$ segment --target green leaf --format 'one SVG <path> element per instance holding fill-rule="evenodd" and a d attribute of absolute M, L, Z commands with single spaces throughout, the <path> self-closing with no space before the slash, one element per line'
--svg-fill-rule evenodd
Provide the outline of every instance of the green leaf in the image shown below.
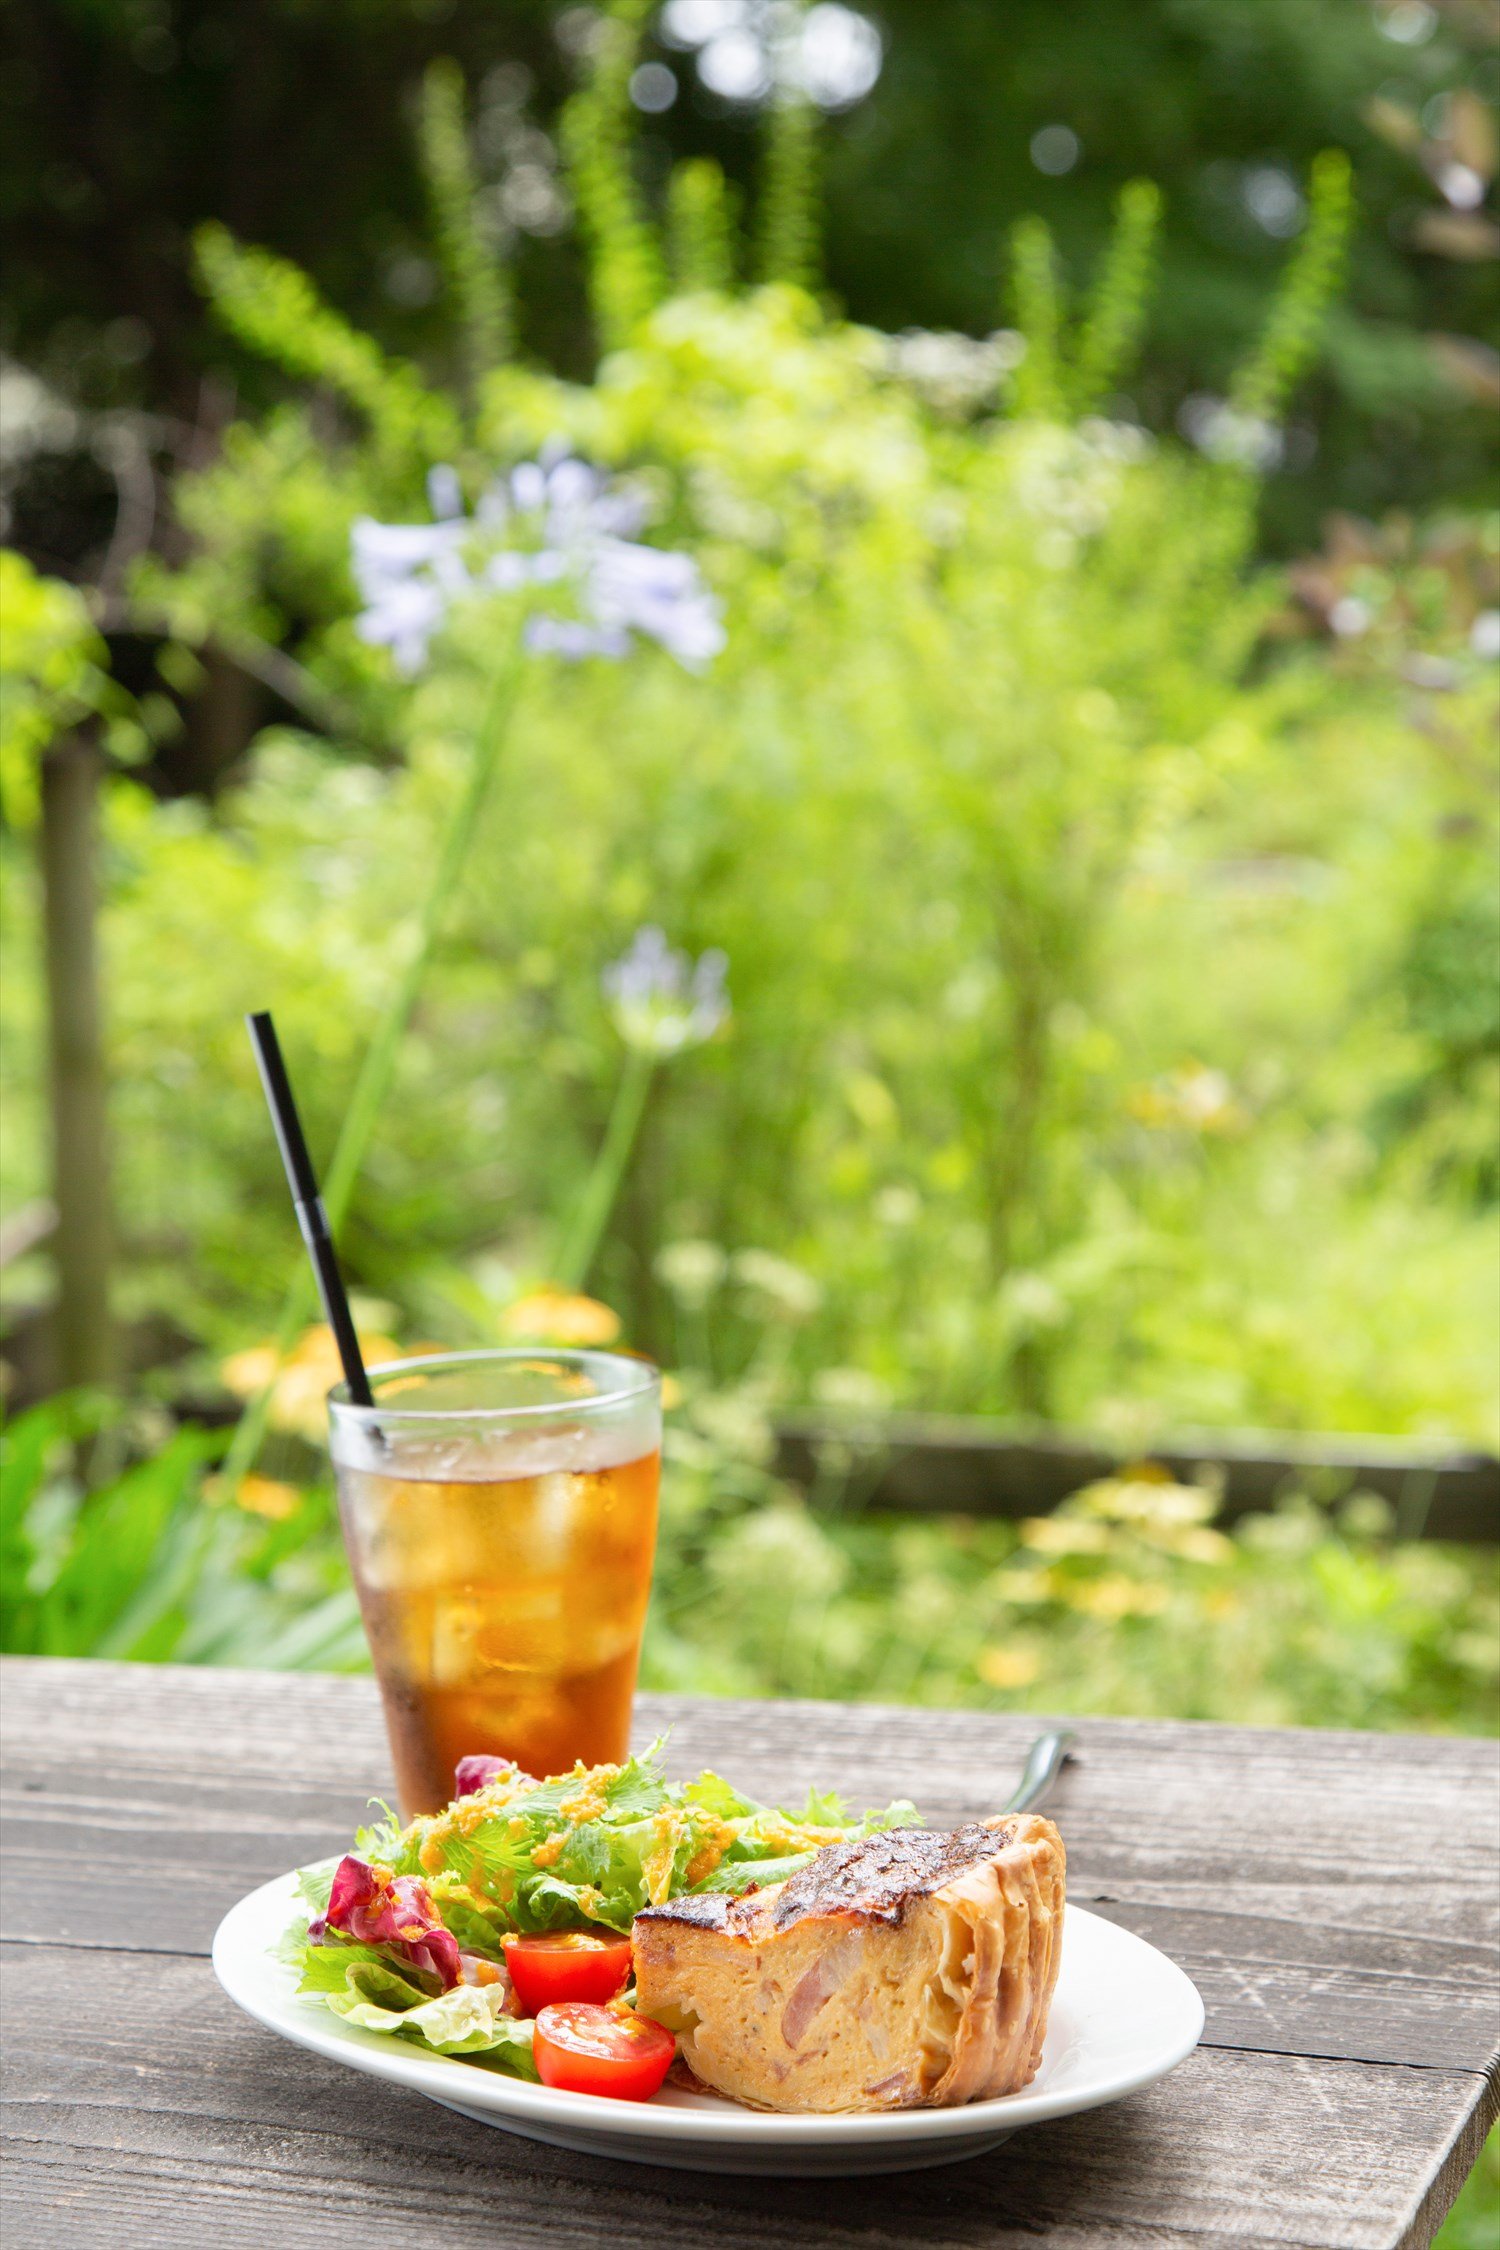
<path fill-rule="evenodd" d="M 1308 222 L 1286 269 L 1257 347 L 1232 380 L 1230 403 L 1238 414 L 1271 421 L 1282 412 L 1293 388 L 1313 360 L 1328 307 L 1340 283 L 1355 210 L 1350 161 L 1342 149 L 1328 149 L 1315 158 L 1310 174 Z"/>
<path fill-rule="evenodd" d="M 297 1870 L 296 1887 L 298 1896 L 307 1908 L 310 1916 L 326 1913 L 330 1898 L 333 1876 L 339 1863 L 337 1859 L 332 1859 L 307 1866 Z"/>
<path fill-rule="evenodd" d="M 813 291 L 819 283 L 821 260 L 821 202 L 819 172 L 820 114 L 801 87 L 789 82 L 780 87 L 768 107 L 756 247 L 756 276 L 761 282 L 786 284 Z M 801 35 L 800 23 L 789 34 L 794 39 Z M 800 12 L 805 12 L 806 0 L 800 0 Z"/>
<path fill-rule="evenodd" d="M 0 605 L 6 621 L 0 660 L 0 807 L 12 827 L 29 827 L 37 812 L 38 759 L 56 733 L 99 711 L 108 699 L 108 654 L 78 590 L 64 581 L 39 576 L 17 551 L 0 548 Z"/>
<path fill-rule="evenodd" d="M 351 1999 L 376 2005 L 388 2011 L 407 2011 L 438 1996 L 433 1989 L 436 1981 L 408 1968 L 398 1968 L 383 1949 L 348 1940 L 314 1943 L 304 1938 L 300 1958 L 293 1964 L 300 1968 L 299 1992 L 329 1999 L 331 2005 Z"/>
<path fill-rule="evenodd" d="M 684 292 L 711 291 L 726 295 L 733 289 L 735 277 L 735 223 L 734 194 L 720 166 L 710 157 L 690 158 L 674 167 L 668 187 L 668 213 L 672 271 L 676 286 Z"/>
<path fill-rule="evenodd" d="M 449 57 L 437 57 L 428 66 L 423 83 L 418 145 L 431 207 L 437 244 L 458 311 L 470 389 L 509 355 L 512 325 L 509 280 L 498 239 L 481 222 L 479 194 L 465 119 L 465 87 L 462 69 Z"/>
<path fill-rule="evenodd" d="M 746 1817 L 760 1809 L 754 1802 L 714 1772 L 707 1770 L 681 1791 L 684 1803 L 697 1806 L 721 1819 L 727 1820 Z M 804 1817 L 822 1819 L 825 1815 L 809 1813 Z M 829 1802 L 838 1803 L 833 1797 Z"/>
<path fill-rule="evenodd" d="M 200 1507 L 196 1491 L 198 1467 L 217 1442 L 212 1433 L 186 1428 L 159 1453 L 88 1495 L 73 1516 L 61 1560 L 37 1606 L 36 1645 L 40 1653 L 159 1660 L 172 1655 L 184 1629 L 184 1604 L 223 1526 Z"/>
<path fill-rule="evenodd" d="M 560 136 L 588 255 L 592 309 L 605 346 L 612 351 L 629 343 L 638 326 L 667 292 L 662 247 L 632 171 L 629 85 L 652 0 L 609 0 L 594 28 L 587 81 L 569 100 L 561 113 Z"/>
<path fill-rule="evenodd" d="M 821 1791 L 809 1787 L 805 1804 L 799 1811 L 784 1807 L 789 1816 L 812 1824 L 833 1826 L 846 1824 L 849 1817 L 841 1797 L 837 1791 Z"/>
<path fill-rule="evenodd" d="M 658 1736 L 642 1753 L 627 1760 L 606 1786 L 605 1795 L 611 1817 L 631 1818 L 660 1809 L 669 1794 L 662 1762 L 666 1736 Z"/>
<path fill-rule="evenodd" d="M 800 1813 L 762 1808 L 715 1773 L 705 1772 L 688 1784 L 669 1784 L 662 1773 L 660 1741 L 617 1769 L 557 1776 L 518 1792 L 499 1791 L 488 1818 L 473 1797 L 437 1816 L 420 1819 L 398 1835 L 363 1831 L 357 1848 L 402 1872 L 429 1878 L 438 1910 L 465 1945 L 481 1927 L 480 1944 L 493 1948 L 502 1928 L 528 1932 L 599 1924 L 624 1931 L 649 1898 L 682 1893 L 688 1868 L 705 1845 L 723 1847 L 725 1823 L 735 1831 L 718 1869 L 701 1888 L 737 1891 L 752 1883 L 779 1881 L 805 1864 L 822 1838 L 812 1837 L 800 1851 L 788 1854 L 786 1828 L 801 1823 L 853 1837 L 918 1818 L 905 1800 L 852 1820 L 835 1794 L 813 1791 Z M 459 1888 L 478 1897 L 459 1900 Z"/>
<path fill-rule="evenodd" d="M 388 358 L 373 340 L 324 303 L 311 279 L 295 264 L 264 249 L 242 245 L 219 223 L 199 227 L 194 242 L 198 277 L 222 322 L 248 346 L 296 376 L 326 383 L 365 416 L 378 440 L 396 454 L 439 457 L 454 450 L 462 435 L 449 401 L 428 388 L 410 365 Z"/>
<path fill-rule="evenodd" d="M 516 1911 L 521 1928 L 529 1931 L 574 1928 L 593 1921 L 621 1931 L 627 1931 L 635 1913 L 644 1902 L 644 1889 L 638 1879 L 615 1889 L 575 1885 L 553 1875 L 544 1875 L 528 1886 L 517 1902 Z"/>
<path fill-rule="evenodd" d="M 360 1997 L 356 1991 L 327 1995 L 327 2005 L 342 2019 L 363 2029 L 405 2037 L 438 2053 L 451 2056 L 482 2056 L 488 2066 L 534 2081 L 538 2075 L 532 2053 L 533 2023 L 504 2014 L 508 1988 L 499 1983 L 487 1986 L 459 1985 L 439 1997 L 402 2011 Z"/>
<path fill-rule="evenodd" d="M 394 1809 L 382 1799 L 374 1798 L 369 1801 L 377 1806 L 384 1816 L 382 1820 L 356 1829 L 354 1848 L 357 1855 L 368 1860 L 375 1860 L 396 1867 L 401 1852 L 402 1826 Z"/>
<path fill-rule="evenodd" d="M 747 1859 L 726 1858 L 703 1880 L 693 1887 L 694 1894 L 711 1893 L 737 1895 L 751 1888 L 762 1888 L 782 1883 L 805 1867 L 815 1855 L 811 1850 L 775 1858 Z"/>
<path fill-rule="evenodd" d="M 454 1895 L 434 1885 L 432 1893 L 438 1913 L 463 1950 L 497 1961 L 503 1958 L 502 1930 L 505 1925 L 498 1908 L 486 1908 L 473 1899 Z"/>
<path fill-rule="evenodd" d="M 878 1833 L 892 1828 L 924 1825 L 922 1816 L 911 1800 L 903 1799 L 893 1801 L 881 1810 L 867 1812 L 854 1833 L 861 1835 Z"/>

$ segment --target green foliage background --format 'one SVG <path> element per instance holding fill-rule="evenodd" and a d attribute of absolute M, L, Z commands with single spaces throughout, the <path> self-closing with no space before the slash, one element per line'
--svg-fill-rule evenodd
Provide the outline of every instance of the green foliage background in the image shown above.
<path fill-rule="evenodd" d="M 195 272 L 223 333 L 276 375 L 171 490 L 171 533 L 134 559 L 123 601 L 155 654 L 130 693 L 105 675 L 88 605 L 7 558 L 13 639 L 3 705 L 11 937 L 31 943 L 33 766 L 51 731 L 96 709 L 109 724 L 106 942 L 124 1317 L 148 1360 L 134 1405 L 65 1398 L 21 1418 L 8 1442 L 9 1646 L 264 1662 L 359 1661 L 359 1643 L 309 1432 L 273 1415 L 259 1480 L 199 1483 L 215 1442 L 160 1421 L 224 1402 L 220 1360 L 275 1328 L 298 1263 L 238 1016 L 273 997 L 320 1153 L 332 1146 L 364 1058 L 388 1041 L 397 1061 L 342 1234 L 365 1317 L 404 1340 L 491 1341 L 524 1291 L 556 1277 L 570 1216 L 589 1201 L 623 1060 L 599 977 L 644 922 L 730 958 L 734 1017 L 723 1035 L 659 1072 L 589 1276 L 637 1342 L 679 1373 L 651 1676 L 709 1687 L 1465 1726 L 1485 1723 L 1493 1671 L 1493 1572 L 1401 1543 L 1371 1497 L 1312 1485 L 1229 1538 L 1213 1528 L 1214 1494 L 1126 1479 L 1036 1526 L 878 1526 L 861 1513 L 858 1454 L 831 1449 L 810 1495 L 771 1472 L 773 1414 L 807 1399 L 862 1423 L 887 1404 L 1086 1421 L 1140 1452 L 1173 1424 L 1354 1428 L 1494 1443 L 1495 808 L 1487 745 L 1497 533 L 1474 512 L 1356 531 L 1284 574 L 1256 559 L 1262 493 L 1252 461 L 1321 357 L 1352 214 L 1347 160 L 1325 151 L 1306 173 L 1307 218 L 1222 385 L 1219 436 L 1206 453 L 1142 427 L 1123 403 L 1158 305 L 1180 292 L 1155 184 L 1129 182 L 1091 267 L 1033 213 L 1011 231 L 1016 340 L 882 334 L 815 297 L 816 143 L 805 108 L 778 105 L 748 227 L 720 169 L 696 155 L 656 194 L 627 96 L 646 12 L 620 0 L 560 121 L 600 363 L 581 381 L 514 355 L 527 273 L 485 233 L 481 132 L 452 63 L 428 70 L 416 122 L 446 326 L 425 363 L 350 322 L 299 267 L 211 222 L 196 234 Z M 636 485 L 660 543 L 691 552 L 724 609 L 727 648 L 701 673 L 643 643 L 619 664 L 524 657 L 496 781 L 443 874 L 519 621 L 508 597 L 459 603 L 412 685 L 358 635 L 348 538 L 358 515 L 425 521 L 430 472 L 445 465 L 473 504 L 495 473 L 560 442 Z M 219 790 L 173 790 L 173 744 L 208 664 L 228 653 L 278 687 L 283 713 Z M 7 1203 L 44 1188 L 37 990 L 6 985 Z M 38 1258 L 16 1271 L 13 1304 L 46 1291 Z"/>
<path fill-rule="evenodd" d="M 483 379 L 470 415 L 334 320 L 290 270 L 208 234 L 203 271 L 234 328 L 344 392 L 358 420 L 334 446 L 300 404 L 233 428 L 218 460 L 175 488 L 192 560 L 139 565 L 136 598 L 190 645 L 223 616 L 284 647 L 350 722 L 348 747 L 273 728 L 232 793 L 163 804 L 123 781 L 111 797 L 109 943 L 127 1309 L 157 1308 L 212 1349 L 270 1325 L 293 1258 L 237 1016 L 273 993 L 326 1150 L 398 965 L 463 771 L 503 620 L 482 604 L 458 612 L 430 674 L 406 691 L 354 633 L 346 541 L 356 512 L 423 515 L 425 469 L 450 453 L 471 482 L 557 438 L 648 483 L 664 540 L 690 544 L 726 606 L 728 649 L 701 678 L 645 647 L 623 665 L 531 663 L 510 740 L 350 1218 L 345 1251 L 356 1279 L 430 1334 L 465 1340 L 548 1262 L 601 1134 L 619 1063 L 598 976 L 644 920 L 732 959 L 733 1031 L 661 1081 L 594 1280 L 640 1342 L 672 1361 L 689 1343 L 659 1265 L 679 1239 L 771 1248 L 808 1270 L 820 1305 L 790 1354 L 788 1380 L 850 1365 L 901 1403 L 1101 1421 L 1144 1443 L 1163 1421 L 1369 1428 L 1488 1440 L 1493 1434 L 1489 1121 L 1495 1093 L 1487 667 L 1467 644 L 1473 590 L 1419 555 L 1358 576 L 1373 627 L 1345 653 L 1273 636 L 1293 623 L 1279 582 L 1245 564 L 1252 492 L 1245 473 L 1063 405 L 1093 332 L 1068 330 L 1050 387 L 971 419 L 933 402 L 875 333 L 828 319 L 795 290 L 664 300 L 588 387 L 509 364 Z M 1296 292 L 1327 258 L 1310 236 L 1243 394 L 1284 392 L 1300 343 Z M 16 979 L 9 1004 L 17 1116 L 39 1064 L 31 992 Z M 42 1187 L 40 1136 L 10 1135 L 11 1195 Z M 750 1346 L 732 1319 L 715 1351 L 728 1380 Z M 20 864 L 10 895 L 18 943 L 33 910 Z M 1465 534 L 1481 576 L 1493 533 Z"/>
<path fill-rule="evenodd" d="M 1354 158 L 1361 214 L 1347 296 L 1330 325 L 1327 354 L 1301 410 L 1298 468 L 1273 479 L 1267 522 L 1278 543 L 1306 543 L 1330 503 L 1367 512 L 1467 498 L 1487 474 L 1484 406 L 1429 346 L 1431 336 L 1483 336 L 1494 303 L 1483 250 L 1434 247 L 1426 226 L 1443 205 L 1422 162 L 1423 127 L 1393 144 L 1390 105 L 1436 132 L 1453 93 L 1494 102 L 1493 24 L 1482 0 L 1444 0 L 1420 17 L 1390 1 L 1131 0 L 882 0 L 883 69 L 875 92 L 826 127 L 826 280 L 855 317 L 893 331 L 912 325 L 987 333 L 1005 316 L 1004 239 L 1016 217 L 1041 208 L 1075 271 L 1098 256 L 1120 185 L 1146 175 L 1166 193 L 1165 279 L 1132 395 L 1149 427 L 1168 427 L 1186 395 L 1222 389 L 1261 322 L 1283 244 L 1246 203 L 1246 180 L 1269 167 L 1302 181 L 1316 152 L 1333 142 Z M 514 239 L 515 315 L 525 349 L 574 374 L 587 371 L 597 342 L 580 257 L 545 197 L 530 230 L 505 217 L 504 187 L 518 163 L 556 172 L 558 116 L 578 77 L 588 18 L 539 0 L 274 0 L 250 15 L 233 0 L 17 0 L 10 10 L 0 211 L 10 244 L 5 346 L 91 405 L 142 404 L 189 424 L 220 411 L 199 392 L 205 372 L 265 396 L 265 375 L 215 337 L 191 283 L 189 240 L 206 218 L 297 259 L 338 306 L 398 348 L 453 351 L 437 284 L 449 254 L 434 242 L 411 122 L 424 65 L 434 56 L 457 57 L 477 95 L 476 157 L 491 228 Z M 713 157 L 743 196 L 755 194 L 761 163 L 758 108 L 714 98 L 651 24 L 646 52 L 677 72 L 680 96 L 636 136 L 636 167 L 655 200 L 684 157 Z M 1039 174 L 1029 144 L 1050 123 L 1075 132 L 1082 155 L 1064 177 Z M 45 546 L 57 504 L 37 495 L 32 527 Z"/>

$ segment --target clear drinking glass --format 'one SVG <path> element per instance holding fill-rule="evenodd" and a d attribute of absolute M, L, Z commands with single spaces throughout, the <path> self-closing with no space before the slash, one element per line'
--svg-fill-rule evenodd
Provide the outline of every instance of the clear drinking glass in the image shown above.
<path fill-rule="evenodd" d="M 513 1350 L 433 1356 L 370 1368 L 374 1406 L 356 1406 L 342 1384 L 330 1395 L 331 1443 L 343 1530 L 384 1705 L 403 1817 L 435 1810 L 450 1801 L 458 1758 L 477 1751 L 503 1755 L 537 1776 L 625 1755 L 654 1551 L 660 1456 L 660 1378 L 654 1366 L 633 1356 L 588 1350 Z"/>

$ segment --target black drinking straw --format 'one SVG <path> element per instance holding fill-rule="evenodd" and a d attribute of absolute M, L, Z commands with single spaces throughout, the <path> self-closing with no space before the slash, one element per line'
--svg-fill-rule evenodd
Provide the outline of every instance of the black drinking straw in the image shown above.
<path fill-rule="evenodd" d="M 261 1010 L 245 1017 L 301 1232 L 307 1247 L 326 1318 L 337 1345 L 350 1397 L 354 1404 L 368 1408 L 375 1404 L 337 1262 L 329 1224 L 270 1012 Z"/>

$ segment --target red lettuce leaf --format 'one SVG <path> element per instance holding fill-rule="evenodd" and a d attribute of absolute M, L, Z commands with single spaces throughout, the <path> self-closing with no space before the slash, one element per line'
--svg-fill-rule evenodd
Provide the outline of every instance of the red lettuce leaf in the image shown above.
<path fill-rule="evenodd" d="M 455 1799 L 477 1792 L 498 1778 L 513 1776 L 522 1780 L 528 1779 L 513 1761 L 499 1756 L 475 1753 L 460 1758 L 455 1771 Z"/>
<path fill-rule="evenodd" d="M 309 1938 L 324 1943 L 329 1930 L 363 1943 L 385 1947 L 399 1959 L 436 1978 L 445 1992 L 462 1981 L 462 1961 L 457 1938 L 442 1924 L 425 1883 L 413 1876 L 395 1876 L 350 1855 L 341 1860 L 333 1878 L 328 1909 L 309 1924 Z"/>

